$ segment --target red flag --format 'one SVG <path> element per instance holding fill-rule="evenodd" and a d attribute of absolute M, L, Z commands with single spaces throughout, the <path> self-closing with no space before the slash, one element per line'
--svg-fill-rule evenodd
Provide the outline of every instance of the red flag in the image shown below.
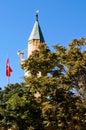
<path fill-rule="evenodd" d="M 8 60 L 7 58 L 6 65 L 6 76 L 10 76 L 12 71 L 13 71 L 10 66 L 9 58 Z"/>

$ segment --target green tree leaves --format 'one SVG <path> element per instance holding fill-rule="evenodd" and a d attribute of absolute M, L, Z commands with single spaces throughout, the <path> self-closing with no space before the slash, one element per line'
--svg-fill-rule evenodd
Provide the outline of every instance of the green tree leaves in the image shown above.
<path fill-rule="evenodd" d="M 85 37 L 80 39 L 75 39 L 70 43 L 68 48 L 65 47 L 58 44 L 54 46 L 55 50 L 55 52 L 50 51 L 46 44 L 41 44 L 38 51 L 34 51 L 32 55 L 26 60 L 25 64 L 22 65 L 22 68 L 30 74 L 26 77 L 24 77 L 24 82 L 20 84 L 16 83 L 17 84 L 11 84 L 6 86 L 5 89 L 0 91 L 0 126 L 4 126 L 5 129 L 11 128 L 15 128 L 15 130 L 53 130 L 84 130 L 86 125 L 86 51 L 85 51 L 81 48 L 86 45 L 86 41 Z M 73 91 L 69 91 L 73 88 L 74 88 L 76 89 L 77 93 L 73 93 Z"/>

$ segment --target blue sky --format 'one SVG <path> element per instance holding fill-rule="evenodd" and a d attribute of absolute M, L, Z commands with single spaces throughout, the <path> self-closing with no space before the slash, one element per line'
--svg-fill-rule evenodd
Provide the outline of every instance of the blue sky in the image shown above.
<path fill-rule="evenodd" d="M 0 0 L 0 49 L 0 87 L 4 88 L 4 86 L 6 86 L 8 82 L 7 83 L 8 80 L 5 74 L 5 71 L 6 61 L 9 55 L 10 61 L 10 65 L 13 70 L 13 71 L 10 78 L 10 83 L 22 82 L 22 78 L 24 73 L 20 66 L 19 60 L 19 56 L 17 55 L 17 51 L 20 50 L 26 49 L 28 44 L 27 43 L 30 34 L 35 21 L 35 14 L 36 10 L 39 10 L 39 23 L 41 27 L 45 40 L 45 41 L 51 50 L 54 44 L 59 43 L 62 45 L 67 46 L 69 42 L 70 43 L 73 38 L 77 38 L 86 37 L 86 0 L 24 0 Z"/>

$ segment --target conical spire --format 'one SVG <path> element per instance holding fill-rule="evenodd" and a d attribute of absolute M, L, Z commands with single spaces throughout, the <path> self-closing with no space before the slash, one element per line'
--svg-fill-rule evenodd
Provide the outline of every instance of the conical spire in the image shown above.
<path fill-rule="evenodd" d="M 32 31 L 28 40 L 28 41 L 33 40 L 40 40 L 41 42 L 45 42 L 41 29 L 38 21 L 38 11 L 36 11 L 36 20 L 33 27 Z"/>

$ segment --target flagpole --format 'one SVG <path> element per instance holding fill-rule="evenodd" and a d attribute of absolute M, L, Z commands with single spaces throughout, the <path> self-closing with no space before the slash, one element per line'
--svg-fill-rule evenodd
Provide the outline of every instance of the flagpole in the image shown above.
<path fill-rule="evenodd" d="M 10 82 L 10 76 L 8 76 L 7 78 L 8 82 L 7 80 L 9 86 Z"/>

